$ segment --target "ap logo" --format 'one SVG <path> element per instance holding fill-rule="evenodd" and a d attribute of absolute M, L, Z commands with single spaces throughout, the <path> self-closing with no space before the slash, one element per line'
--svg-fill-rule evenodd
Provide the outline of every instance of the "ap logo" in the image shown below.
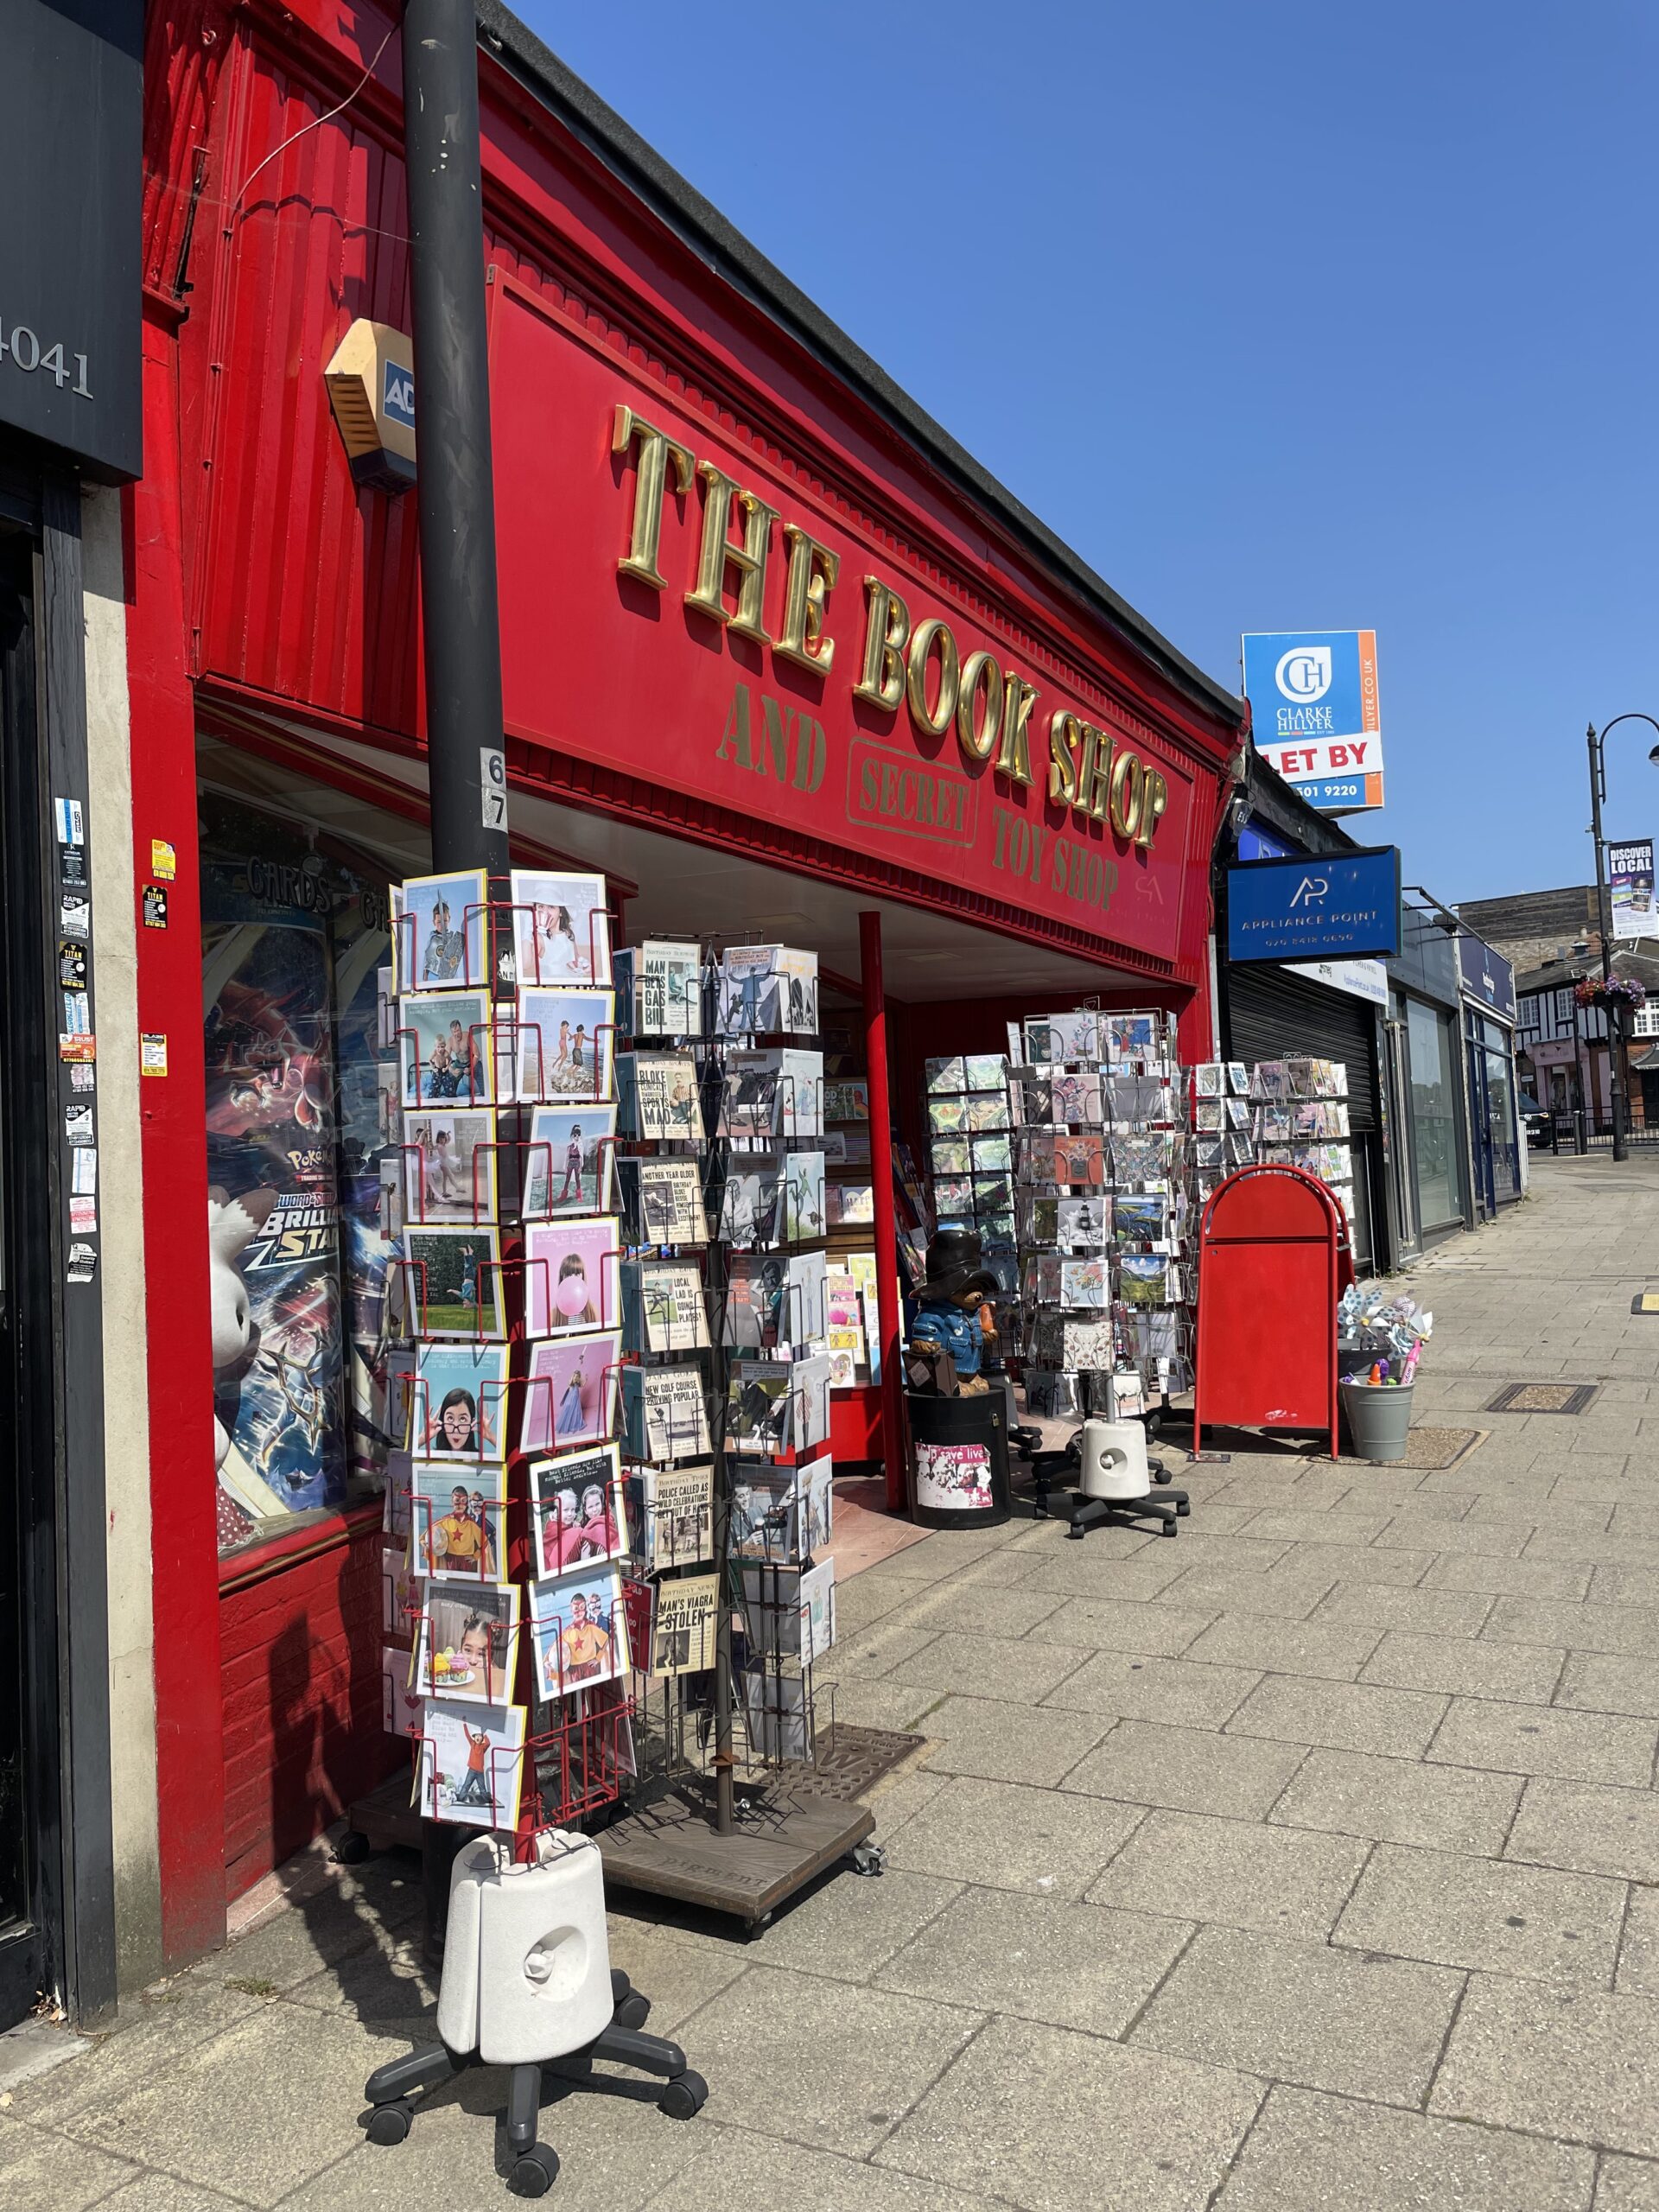
<path fill-rule="evenodd" d="M 1300 906 L 1309 906 L 1321 903 L 1329 893 L 1330 881 L 1328 878 L 1305 874 L 1301 879 L 1289 903 L 1292 911 Z"/>
<path fill-rule="evenodd" d="M 1332 654 L 1329 646 L 1298 645 L 1281 656 L 1276 664 L 1274 676 L 1278 688 L 1286 697 L 1300 705 L 1316 702 L 1329 690 L 1332 678 Z"/>

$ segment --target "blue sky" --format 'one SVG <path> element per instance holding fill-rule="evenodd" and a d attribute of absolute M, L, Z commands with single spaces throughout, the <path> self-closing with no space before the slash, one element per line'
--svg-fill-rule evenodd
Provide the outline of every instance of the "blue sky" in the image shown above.
<path fill-rule="evenodd" d="M 555 49 L 977 456 L 1197 662 L 1236 688 L 1241 630 L 1364 625 L 1376 630 L 1389 804 L 1350 829 L 1402 847 L 1406 877 L 1449 900 L 1588 880 L 1584 726 L 1632 707 L 1659 714 L 1659 326 L 1654 238 L 1659 166 L 1649 111 L 1659 63 L 1659 14 L 1624 0 L 1572 10 L 1529 0 L 1336 4 L 953 0 L 793 9 L 731 0 L 715 10 L 638 0 L 622 14 L 519 0 L 523 14 Z M 1615 836 L 1659 832 L 1659 772 L 1645 764 L 1650 731 L 1615 733 L 1607 829 Z"/>

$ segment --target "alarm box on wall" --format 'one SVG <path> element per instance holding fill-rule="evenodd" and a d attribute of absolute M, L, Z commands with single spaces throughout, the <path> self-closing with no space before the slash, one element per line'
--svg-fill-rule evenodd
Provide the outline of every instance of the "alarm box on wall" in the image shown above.
<path fill-rule="evenodd" d="M 394 493 L 407 490 L 416 478 L 416 444 L 412 340 L 393 327 L 359 318 L 349 327 L 324 372 L 337 425 L 357 484 Z"/>

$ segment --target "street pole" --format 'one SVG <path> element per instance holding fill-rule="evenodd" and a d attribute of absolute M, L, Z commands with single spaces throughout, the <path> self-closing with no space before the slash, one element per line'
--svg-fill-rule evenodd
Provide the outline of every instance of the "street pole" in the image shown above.
<path fill-rule="evenodd" d="M 1612 978 L 1612 955 L 1607 923 L 1611 920 L 1605 886 L 1601 808 L 1605 791 L 1605 745 L 1609 732 L 1621 722 L 1641 720 L 1659 734 L 1659 719 L 1637 709 L 1612 717 L 1598 733 L 1592 721 L 1587 730 L 1592 805 L 1592 833 L 1595 846 L 1603 976 L 1605 985 Z M 1618 1160 L 1625 1157 L 1624 1119 L 1625 1082 L 1622 1063 L 1623 1037 L 1616 1004 L 1610 1002 L 1607 1008 L 1614 1130 L 1614 1158 Z M 1659 744 L 1649 749 L 1649 763 L 1659 767 Z"/>
<path fill-rule="evenodd" d="M 861 978 L 867 1050 L 877 1291 L 873 1341 L 879 1343 L 881 1374 L 880 1415 L 887 1510 L 899 1514 L 907 1510 L 908 1484 L 902 1359 L 902 1312 L 899 1286 L 887 1019 L 882 961 L 881 916 L 878 909 L 860 912 Z"/>
<path fill-rule="evenodd" d="M 1624 1128 L 1624 1084 L 1621 1065 L 1621 1039 L 1616 1009 L 1605 988 L 1612 979 L 1612 955 L 1605 876 L 1602 816 L 1605 765 L 1602 740 L 1592 721 L 1587 729 L 1592 817 L 1592 830 L 1595 854 L 1598 926 L 1605 994 L 1604 1017 L 1607 1032 L 1613 1160 L 1621 1161 L 1626 1157 Z"/>
<path fill-rule="evenodd" d="M 407 0 L 402 31 L 405 149 L 417 419 L 417 485 L 423 658 L 433 867 L 437 871 L 480 868 L 500 878 L 509 871 L 484 270 L 476 32 L 474 0 Z"/>
<path fill-rule="evenodd" d="M 507 898 L 509 863 L 488 381 L 474 0 L 406 0 L 402 34 L 406 179 L 417 421 L 416 480 L 432 868 L 438 871 L 483 869 L 491 901 Z M 442 1959 L 452 1863 L 468 1831 L 446 1822 L 422 1821 L 426 1956 Z M 499 990 L 508 976 L 495 950 L 496 929 L 486 927 L 491 987 Z"/>

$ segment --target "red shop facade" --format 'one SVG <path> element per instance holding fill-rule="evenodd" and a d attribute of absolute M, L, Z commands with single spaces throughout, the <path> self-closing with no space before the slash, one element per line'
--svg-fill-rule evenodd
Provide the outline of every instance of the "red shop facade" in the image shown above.
<path fill-rule="evenodd" d="M 925 1056 L 1001 1047 L 1006 1018 L 1084 999 L 1177 1010 L 1189 1057 L 1211 1053 L 1210 861 L 1241 742 L 1243 705 L 1192 666 L 985 474 L 512 19 L 482 0 L 480 35 L 491 385 L 508 768 L 515 857 L 604 869 L 627 942 L 656 932 L 801 943 L 857 1003 L 862 916 L 879 915 L 899 1127 L 918 1135 Z M 212 1259 L 199 1229 L 203 1209 L 297 1175 L 315 1203 L 290 1211 L 341 1283 L 302 1283 L 281 1326 L 303 1332 L 318 1301 L 351 1302 L 352 1188 L 372 1166 L 352 1053 L 353 1016 L 385 944 L 386 885 L 427 865 L 415 501 L 353 481 L 323 372 L 353 323 L 410 329 L 397 16 L 315 0 L 182 0 L 151 15 L 146 59 L 144 479 L 132 493 L 129 646 L 136 850 L 143 876 L 169 868 L 167 927 L 139 932 L 139 1025 L 166 1069 L 143 1087 L 145 1226 L 170 1255 L 149 1332 L 160 1844 L 166 1952 L 176 1960 L 221 1940 L 227 1905 L 407 1754 L 381 1727 L 381 1505 L 347 1439 L 335 1491 L 264 1521 L 213 1478 L 224 1446 Z M 283 1007 L 273 963 L 321 977 L 315 1034 Z M 315 1092 L 333 1084 L 334 1160 L 320 1161 Z"/>

